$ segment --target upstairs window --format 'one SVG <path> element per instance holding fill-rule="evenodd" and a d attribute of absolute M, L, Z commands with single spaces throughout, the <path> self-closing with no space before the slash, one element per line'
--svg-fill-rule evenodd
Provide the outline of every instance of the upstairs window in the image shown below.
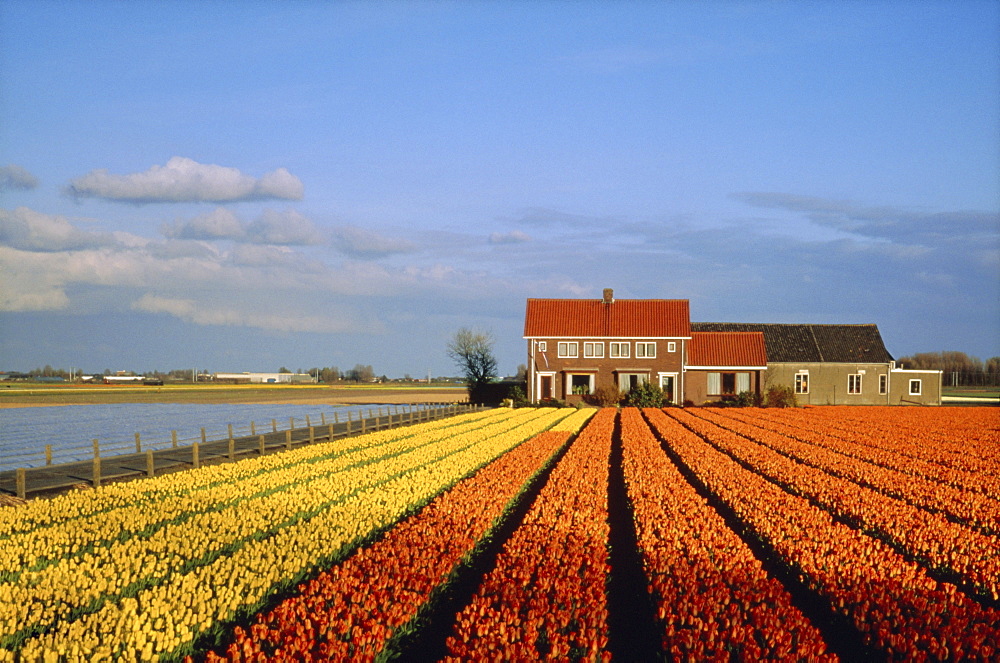
<path fill-rule="evenodd" d="M 922 380 L 918 379 L 911 379 L 909 382 L 909 394 L 917 396 L 921 395 L 922 391 Z"/>
<path fill-rule="evenodd" d="M 848 394 L 860 394 L 862 391 L 862 374 L 850 374 L 848 377 Z"/>
<path fill-rule="evenodd" d="M 615 358 L 630 358 L 630 344 L 627 342 L 610 342 L 610 357 Z"/>
<path fill-rule="evenodd" d="M 636 342 L 636 358 L 656 358 L 656 342 Z"/>
<path fill-rule="evenodd" d="M 547 342 L 545 341 L 539 341 L 537 345 L 537 347 L 538 351 L 542 352 L 546 352 L 547 350 Z"/>
<path fill-rule="evenodd" d="M 668 342 L 667 345 L 667 351 L 668 353 L 672 353 L 676 352 L 676 342 Z"/>
<path fill-rule="evenodd" d="M 604 358 L 604 342 L 584 342 L 584 357 L 591 358 Z"/>
<path fill-rule="evenodd" d="M 559 342 L 557 349 L 558 350 L 557 355 L 561 358 L 574 358 L 578 357 L 578 342 Z"/>

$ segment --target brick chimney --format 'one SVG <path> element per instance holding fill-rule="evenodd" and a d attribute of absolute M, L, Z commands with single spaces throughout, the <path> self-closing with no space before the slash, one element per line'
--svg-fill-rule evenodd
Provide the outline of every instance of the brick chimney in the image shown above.
<path fill-rule="evenodd" d="M 613 289 L 609 288 L 605 288 L 603 291 L 603 303 L 610 304 L 614 302 L 613 293 Z"/>

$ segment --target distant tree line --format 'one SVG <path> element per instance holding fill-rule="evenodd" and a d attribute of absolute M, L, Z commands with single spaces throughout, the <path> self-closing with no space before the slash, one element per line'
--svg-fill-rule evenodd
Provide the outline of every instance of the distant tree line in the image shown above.
<path fill-rule="evenodd" d="M 906 369 L 941 370 L 943 374 L 943 383 L 948 386 L 1000 386 L 1000 356 L 990 358 L 984 362 L 978 358 L 959 351 L 944 351 L 920 353 L 897 359 L 896 364 Z"/>

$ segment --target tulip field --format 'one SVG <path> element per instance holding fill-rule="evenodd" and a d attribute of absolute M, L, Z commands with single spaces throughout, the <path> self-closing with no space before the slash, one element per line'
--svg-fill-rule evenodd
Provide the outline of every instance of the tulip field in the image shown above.
<path fill-rule="evenodd" d="M 0 661 L 651 660 L 1000 660 L 1000 412 L 992 408 L 904 408 L 839 406 L 798 409 L 714 408 L 496 409 L 311 445 L 280 453 L 77 492 L 0 511 Z"/>

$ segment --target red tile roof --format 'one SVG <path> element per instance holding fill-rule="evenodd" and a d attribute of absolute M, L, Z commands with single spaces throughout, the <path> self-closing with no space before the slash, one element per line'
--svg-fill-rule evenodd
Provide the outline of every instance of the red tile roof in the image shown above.
<path fill-rule="evenodd" d="M 690 337 L 690 320 L 688 300 L 649 299 L 645 300 L 615 300 L 609 304 L 600 299 L 527 299 L 524 337 L 529 338 L 684 338 Z"/>
<path fill-rule="evenodd" d="M 688 348 L 687 366 L 696 367 L 767 367 L 767 357 L 765 349 L 764 336 L 763 332 L 692 332 Z"/>

